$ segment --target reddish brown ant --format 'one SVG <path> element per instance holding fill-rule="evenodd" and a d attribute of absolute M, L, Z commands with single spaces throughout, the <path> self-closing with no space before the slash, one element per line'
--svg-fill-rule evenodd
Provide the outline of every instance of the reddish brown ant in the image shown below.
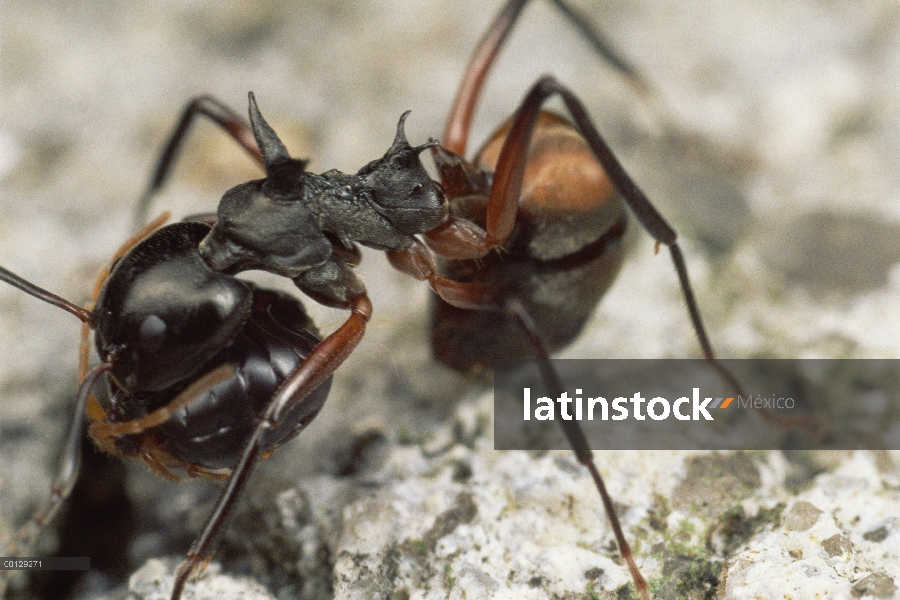
<path fill-rule="evenodd" d="M 308 395 L 332 374 L 361 340 L 371 310 L 364 288 L 350 269 L 358 259 L 354 242 L 386 250 L 395 267 L 428 282 L 443 299 L 466 311 L 461 318 L 436 311 L 435 350 L 444 362 L 464 370 L 500 355 L 539 356 L 565 345 L 579 332 L 587 315 L 612 280 L 621 261 L 620 242 L 628 223 L 624 208 L 604 183 L 603 171 L 640 222 L 671 251 L 697 334 L 706 355 L 712 357 L 674 234 L 621 167 L 595 129 L 580 101 L 555 79 L 543 78 L 532 88 L 505 130 L 498 132 L 473 165 L 463 159 L 474 105 L 492 61 L 526 1 L 510 1 L 479 46 L 450 116 L 442 147 L 432 142 L 413 148 L 406 141 L 401 117 L 395 142 L 388 154 L 353 176 L 331 171 L 318 177 L 306 172 L 302 162 L 292 159 L 251 100 L 251 126 L 216 101 L 204 97 L 190 104 L 166 150 L 147 197 L 161 186 L 193 117 L 203 114 L 221 125 L 265 166 L 268 178 L 235 187 L 224 196 L 214 228 L 201 244 L 202 224 L 176 224 L 150 236 L 119 261 L 93 312 L 81 311 L 4 271 L 3 279 L 43 299 L 62 305 L 97 328 L 102 362 L 84 378 L 77 406 L 87 405 L 90 387 L 109 370 L 115 410 L 92 409 L 94 439 L 119 454 L 137 454 L 160 472 L 179 466 L 192 475 L 214 475 L 216 466 L 234 467 L 227 489 L 180 572 L 172 598 L 177 598 L 190 572 L 209 555 L 212 542 L 259 455 L 293 435 L 314 416 L 325 397 Z M 192 243 L 198 242 L 202 258 L 220 274 L 256 268 L 287 276 L 315 300 L 354 312 L 346 324 L 313 349 L 301 366 L 292 365 L 262 397 L 277 396 L 267 407 L 255 407 L 260 426 L 240 436 L 241 457 L 216 447 L 195 450 L 216 455 L 210 463 L 187 450 L 173 451 L 179 436 L 161 432 L 172 424 L 171 414 L 210 393 L 216 383 L 203 379 L 184 385 L 212 362 L 231 362 L 217 353 L 240 329 L 228 320 L 210 325 L 211 337 L 196 348 L 183 348 L 182 372 L 172 373 L 144 352 L 127 352 L 137 346 L 158 349 L 173 328 L 142 300 L 132 313 L 118 305 L 156 264 L 151 253 L 172 252 L 172 264 L 197 266 Z M 544 161 L 577 161 L 591 171 L 589 188 L 566 180 L 563 186 L 587 193 L 533 212 L 552 232 L 561 214 L 587 204 L 578 248 L 553 249 L 556 232 L 548 239 L 524 235 L 524 205 L 542 206 L 542 198 L 519 202 L 520 190 L 534 183 L 528 167 Z M 512 269 L 535 271 L 536 261 L 560 261 L 578 252 L 586 285 L 579 309 L 562 328 L 553 327 L 560 307 L 538 308 L 533 292 L 510 284 L 519 278 Z M 233 315 L 243 326 L 248 314 L 278 313 L 276 321 L 300 336 L 311 328 L 298 304 L 260 291 L 262 307 L 257 311 L 255 289 L 218 314 Z M 639 592 L 647 597 L 647 588 L 634 563 L 599 474 L 577 429 L 566 431 L 581 462 L 590 469 Z M 461 363 L 457 355 L 472 339 L 460 323 L 479 320 L 485 314 L 484 324 L 499 325 L 495 343 L 478 344 L 481 354 Z M 51 507 L 34 522 L 41 525 L 63 498 L 77 468 L 77 451 L 70 450 Z M 441 188 L 436 188 L 420 168 L 418 153 L 432 147 L 441 177 Z M 555 95 L 561 96 L 575 123 L 540 111 L 544 100 Z M 443 276 L 416 235 L 422 234 L 436 254 L 448 259 Z M 312 213 L 296 201 L 298 197 L 324 199 Z M 346 206 L 373 201 L 377 208 L 359 212 L 359 220 Z M 502 245 L 509 258 L 497 263 L 488 252 Z M 132 314 L 135 327 L 117 338 L 118 330 Z M 270 218 L 273 209 L 292 212 L 289 220 Z M 275 248 L 286 232 L 295 236 L 294 243 Z M 537 141 L 546 146 L 546 156 L 532 156 Z M 231 382 L 232 372 L 209 370 Z M 223 274 L 222 286 L 234 286 L 233 279 Z M 73 437 L 79 432 L 80 416 L 73 421 Z M 549 384 L 559 388 L 551 371 L 546 372 Z M 277 421 L 278 428 L 279 435 L 267 431 Z M 247 207 L 264 209 L 247 216 Z M 193 319 L 184 328 L 200 328 Z M 527 343 L 513 345 L 524 334 Z M 606 282 L 596 285 L 598 272 Z"/>

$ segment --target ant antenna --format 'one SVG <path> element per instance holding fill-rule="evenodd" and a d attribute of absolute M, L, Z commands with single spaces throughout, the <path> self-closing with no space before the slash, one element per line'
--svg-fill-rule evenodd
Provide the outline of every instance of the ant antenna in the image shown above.
<path fill-rule="evenodd" d="M 27 281 L 15 274 L 0 266 L 0 280 L 4 281 L 30 295 L 69 312 L 77 317 L 84 322 L 90 324 L 92 316 L 91 312 L 61 297 L 39 287 Z"/>

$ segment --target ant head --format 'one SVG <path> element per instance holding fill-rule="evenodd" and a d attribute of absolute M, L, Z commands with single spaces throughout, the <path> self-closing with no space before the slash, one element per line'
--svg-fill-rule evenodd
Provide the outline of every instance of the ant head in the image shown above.
<path fill-rule="evenodd" d="M 419 154 L 426 149 L 437 146 L 435 139 L 416 147 L 410 146 L 405 135 L 404 123 L 411 111 L 407 111 L 400 117 L 394 142 L 385 155 L 362 168 L 356 175 L 362 179 L 363 186 L 371 191 L 376 210 L 403 233 L 414 234 L 425 232 L 443 223 L 446 219 L 446 200 L 439 185 L 431 179 L 421 164 Z"/>
<path fill-rule="evenodd" d="M 219 203 L 216 223 L 199 247 L 199 254 L 213 270 L 233 274 L 246 270 L 259 269 L 294 279 L 310 266 L 320 263 L 331 255 L 331 245 L 321 232 L 315 217 L 303 202 L 282 198 L 268 178 L 244 183 L 227 190 Z"/>
<path fill-rule="evenodd" d="M 252 294 L 248 284 L 210 269 L 199 256 L 197 246 L 209 230 L 209 226 L 201 223 L 178 223 L 163 228 L 147 238 L 117 262 L 92 313 L 92 321 L 96 323 L 97 348 L 101 356 L 118 355 L 111 373 L 119 386 L 130 393 L 159 391 L 188 380 L 210 359 L 232 340 L 250 314 Z"/>

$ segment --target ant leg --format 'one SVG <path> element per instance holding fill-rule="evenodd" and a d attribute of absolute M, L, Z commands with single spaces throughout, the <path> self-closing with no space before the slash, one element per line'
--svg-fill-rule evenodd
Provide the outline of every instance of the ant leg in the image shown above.
<path fill-rule="evenodd" d="M 102 421 L 92 423 L 89 429 L 89 434 L 103 450 L 109 453 L 114 453 L 113 439 L 129 435 L 136 435 L 164 423 L 169 420 L 174 412 L 186 405 L 204 391 L 222 381 L 231 377 L 236 373 L 233 366 L 229 364 L 224 364 L 210 371 L 194 381 L 167 404 L 153 411 L 138 419 L 117 423 Z"/>
<path fill-rule="evenodd" d="M 114 455 L 118 453 L 115 446 L 115 439 L 130 435 L 138 435 L 169 420 L 176 411 L 186 405 L 200 394 L 218 383 L 235 375 L 235 368 L 229 364 L 224 364 L 208 372 L 194 381 L 166 405 L 155 410 L 140 418 L 122 422 L 114 422 L 105 421 L 106 414 L 100 406 L 93 407 L 91 403 L 97 401 L 92 395 L 88 401 L 87 412 L 94 422 L 89 426 L 88 433 L 101 451 L 107 454 Z M 188 463 L 176 457 L 145 437 L 140 450 L 141 459 L 156 473 L 173 481 L 178 481 L 179 477 L 170 472 L 169 467 L 177 467 L 183 469 L 192 477 L 201 476 L 222 480 L 228 477 L 220 474 L 214 469 L 209 469 Z M 101 411 L 99 419 L 93 418 L 92 409 Z"/>
<path fill-rule="evenodd" d="M 433 290 L 447 302 L 457 307 L 478 310 L 491 310 L 504 313 L 513 318 L 522 330 L 537 360 L 543 378 L 551 396 L 562 396 L 563 387 L 549 360 L 549 356 L 537 333 L 536 325 L 521 302 L 514 298 L 503 302 L 497 297 L 496 289 L 479 284 L 458 282 L 447 279 L 435 273 L 434 263 L 430 252 L 417 240 L 412 247 L 402 251 L 387 252 L 389 261 L 396 268 L 421 280 L 428 280 Z M 596 464 L 582 429 L 576 421 L 559 420 L 564 432 L 579 462 L 588 469 L 601 496 L 605 511 L 614 533 L 621 556 L 628 566 L 637 589 L 643 600 L 649 600 L 648 587 L 635 562 L 629 545 L 626 540 L 612 502 Z"/>
<path fill-rule="evenodd" d="M 401 251 L 386 251 L 389 262 L 397 269 L 402 272 L 410 275 L 421 281 L 427 280 L 433 291 L 449 304 L 464 309 L 501 311 L 502 307 L 497 296 L 498 289 L 493 287 L 475 283 L 455 281 L 439 275 L 432 255 L 422 243 L 415 239 L 413 243 L 409 248 Z"/>
<path fill-rule="evenodd" d="M 201 533 L 193 543 L 186 558 L 177 569 L 171 600 L 179 600 L 187 579 L 195 569 L 209 559 L 215 538 L 251 474 L 260 452 L 264 436 L 275 425 L 285 409 L 302 402 L 341 365 L 361 341 L 372 312 L 371 302 L 365 293 L 360 293 L 348 303 L 352 313 L 343 325 L 317 345 L 298 368 L 284 381 L 274 395 L 260 421 L 244 448 L 243 452 Z M 313 419 L 314 413 L 304 422 L 304 426 Z"/>
<path fill-rule="evenodd" d="M 260 166 L 264 166 L 260 152 L 249 124 L 235 112 L 211 96 L 200 96 L 189 102 L 159 157 L 148 187 L 138 202 L 135 214 L 135 221 L 138 225 L 144 221 L 153 197 L 164 184 L 177 157 L 189 129 L 197 116 L 207 117 L 222 128 L 242 147 L 249 153 Z"/>
<path fill-rule="evenodd" d="M 481 183 L 481 176 L 464 158 L 475 107 L 488 74 L 501 48 L 529 0 L 509 0 L 497 16 L 477 45 L 465 72 L 448 118 L 441 147 L 434 149 L 435 162 L 446 190 L 458 185 L 476 192 Z M 451 217 L 447 223 L 425 234 L 429 247 L 439 255 L 451 259 L 469 259 L 483 256 L 507 238 L 514 224 L 519 195 L 517 187 L 506 194 L 498 192 L 491 194 L 485 234 L 481 228 L 464 220 Z M 649 92 L 649 86 L 631 65 L 614 51 L 597 29 L 580 14 L 562 0 L 551 0 L 593 48 L 642 94 Z M 456 190 L 452 196 L 467 195 L 461 190 Z M 524 171 L 524 162 L 516 168 Z M 528 152 L 526 144 L 521 152 Z"/>
<path fill-rule="evenodd" d="M 454 153 L 464 157 L 476 104 L 488 74 L 508 35 L 518 19 L 528 0 L 510 0 L 501 10 L 478 43 L 467 67 L 449 114 L 443 138 L 442 146 Z M 580 14 L 562 0 L 551 0 L 552 4 L 568 19 L 593 49 L 641 93 L 646 93 L 649 87 L 643 79 L 631 65 L 614 51 L 603 35 Z"/>
<path fill-rule="evenodd" d="M 575 124 L 606 173 L 617 192 L 645 229 L 657 241 L 657 246 L 666 245 L 669 249 L 687 307 L 690 320 L 705 358 L 721 377 L 738 396 L 746 396 L 743 386 L 721 361 L 716 357 L 704 325 L 689 278 L 685 261 L 675 232 L 625 170 L 597 130 L 581 101 L 567 88 L 548 75 L 538 80 L 526 96 L 512 122 L 498 160 L 489 206 L 488 223 L 488 241 L 491 237 L 490 212 L 497 204 L 496 212 L 504 211 L 499 219 L 505 228 L 507 219 L 511 219 L 510 230 L 516 213 L 508 209 L 509 194 L 519 194 L 525 162 L 519 156 L 528 145 L 543 103 L 554 94 L 560 94 Z M 813 419 L 804 416 L 794 417 L 782 417 L 760 408 L 760 414 L 765 421 L 781 428 L 798 427 L 817 437 L 821 435 L 821 425 Z M 495 192 L 501 197 L 495 199 Z M 503 229 L 496 235 L 502 235 Z"/>
<path fill-rule="evenodd" d="M 434 152 L 435 162 L 448 187 L 455 192 L 462 191 L 461 196 L 476 194 L 488 196 L 484 229 L 464 219 L 451 217 L 443 224 L 423 234 L 429 247 L 440 256 L 454 260 L 476 259 L 482 257 L 495 247 L 502 245 L 511 233 L 515 225 L 525 171 L 528 164 L 528 154 L 543 100 L 529 103 L 531 93 L 505 127 L 505 138 L 494 169 L 492 185 L 488 188 L 478 180 L 478 169 L 461 157 L 441 148 Z"/>
<path fill-rule="evenodd" d="M 579 33 L 592 48 L 633 86 L 635 90 L 642 94 L 648 94 L 651 88 L 634 66 L 616 52 L 603 34 L 581 14 L 562 0 L 551 0 L 552 4 L 569 20 Z"/>
<path fill-rule="evenodd" d="M 63 448 L 57 474 L 51 487 L 50 496 L 39 508 L 25 525 L 19 529 L 5 551 L 5 556 L 16 557 L 25 556 L 30 552 L 41 529 L 53 519 L 72 490 L 78 477 L 81 463 L 81 442 L 85 423 L 86 407 L 91 389 L 99 377 L 112 368 L 112 362 L 103 362 L 92 369 L 83 380 L 76 397 L 75 408 Z M 2 597 L 8 582 L 9 572 L 0 570 L 0 597 Z"/>
<path fill-rule="evenodd" d="M 691 322 L 705 357 L 727 383 L 740 395 L 745 395 L 739 382 L 716 358 L 710 342 L 690 283 L 684 258 L 676 239 L 676 233 L 627 173 L 598 132 L 583 105 L 572 92 L 547 75 L 539 80 L 525 97 L 510 126 L 509 132 L 499 156 L 490 199 L 488 218 L 488 242 L 492 237 L 502 240 L 511 230 L 515 217 L 515 206 L 509 207 L 511 197 L 518 197 L 525 165 L 524 156 L 530 141 L 543 103 L 554 94 L 560 95 L 573 118 L 574 122 L 618 193 L 642 225 L 657 242 L 657 247 L 662 244 L 668 247 L 676 270 Z M 496 214 L 492 230 L 491 213 Z"/>
<path fill-rule="evenodd" d="M 476 103 L 489 71 L 504 42 L 525 6 L 529 0 L 510 0 L 502 9 L 479 42 L 469 62 L 449 114 L 442 142 L 444 147 L 459 155 L 465 155 L 468 138 Z"/>
<path fill-rule="evenodd" d="M 578 421 L 558 420 L 579 462 L 588 469 L 601 497 L 606 515 L 615 536 L 620 555 L 627 565 L 638 592 L 642 600 L 650 600 L 648 586 L 636 564 L 630 547 L 625 537 L 611 498 L 597 467 L 593 459 L 593 455 L 582 429 Z M 558 397 L 563 394 L 564 389 L 558 375 L 550 362 L 548 354 L 537 333 L 537 328 L 524 305 L 517 299 L 513 298 L 505 303 L 504 312 L 515 319 L 525 336 L 538 363 L 542 378 L 551 396 Z"/>

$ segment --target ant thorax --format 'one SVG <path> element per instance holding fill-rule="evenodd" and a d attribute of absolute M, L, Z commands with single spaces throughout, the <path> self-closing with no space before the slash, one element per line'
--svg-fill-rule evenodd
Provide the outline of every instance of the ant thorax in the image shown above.
<path fill-rule="evenodd" d="M 294 279 L 334 266 L 333 246 L 326 234 L 330 234 L 349 250 L 357 243 L 379 250 L 406 250 L 413 242 L 412 236 L 431 230 L 445 222 L 449 214 L 447 202 L 439 185 L 432 181 L 420 162 L 419 153 L 437 144 L 433 141 L 416 147 L 409 146 L 403 128 L 408 112 L 400 117 L 394 142 L 383 157 L 371 162 L 352 175 L 333 170 L 318 174 L 305 171 L 306 162 L 292 158 L 251 101 L 251 122 L 266 168 L 267 178 L 238 185 L 225 193 L 219 205 L 217 223 L 201 245 L 201 254 L 214 269 L 232 273 L 257 268 Z"/>

